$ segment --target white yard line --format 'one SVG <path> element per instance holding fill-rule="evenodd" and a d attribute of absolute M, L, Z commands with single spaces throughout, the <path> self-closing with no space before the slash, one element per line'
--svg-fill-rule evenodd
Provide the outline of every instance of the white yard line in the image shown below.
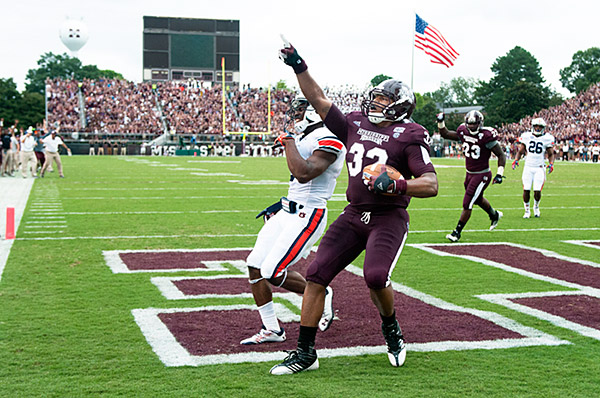
<path fill-rule="evenodd" d="M 578 245 L 581 246 L 600 250 L 600 246 L 592 244 L 590 243 L 595 242 L 600 242 L 600 240 L 591 239 L 588 239 L 584 240 L 567 240 L 562 242 Z"/>
<path fill-rule="evenodd" d="M 24 228 L 45 228 L 63 228 L 67 225 L 25 225 Z"/>
<path fill-rule="evenodd" d="M 58 220 L 55 220 L 51 221 L 27 221 L 25 222 L 26 226 L 30 224 L 45 224 L 54 225 L 58 223 L 59 225 L 60 223 L 64 224 L 67 222 L 65 221 Z"/>
<path fill-rule="evenodd" d="M 53 234 L 66 232 L 64 230 L 52 231 L 42 230 L 44 231 L 25 231 L 22 233 L 27 234 Z M 28 238 L 23 238 L 23 240 L 27 239 Z"/>
<path fill-rule="evenodd" d="M 177 199 L 181 200 L 200 199 L 207 199 L 211 200 L 216 199 L 249 199 L 264 198 L 264 195 L 259 195 L 255 196 L 140 196 L 115 196 L 101 197 L 97 196 L 83 197 L 64 197 L 63 200 L 173 200 Z"/>
<path fill-rule="evenodd" d="M 63 216 L 29 216 L 26 218 L 33 220 L 37 220 L 54 219 L 65 219 L 65 217 Z"/>
<path fill-rule="evenodd" d="M 144 215 L 167 214 L 196 214 L 241 213 L 258 213 L 262 209 L 255 209 L 237 210 L 229 209 L 227 210 L 209 210 L 201 211 L 197 210 L 183 211 L 124 211 L 102 212 L 72 212 L 56 211 L 56 214 L 67 215 Z M 600 209 L 600 206 L 576 206 L 572 207 L 562 206 L 556 206 L 552 207 L 543 207 L 542 210 L 558 210 L 581 209 Z M 421 211 L 460 211 L 460 208 L 414 208 L 409 210 L 410 212 Z M 44 213 L 50 216 L 28 216 L 31 219 L 58 218 L 51 209 Z M 338 208 L 335 206 L 329 206 L 329 212 L 341 212 L 344 207 Z M 517 210 L 522 211 L 522 207 L 505 208 L 504 207 L 499 210 Z M 426 232 L 439 232 L 437 231 L 423 231 Z M 421 232 L 419 231 L 410 231 L 413 232 Z"/>
<path fill-rule="evenodd" d="M 134 235 L 112 236 L 82 236 L 60 237 L 45 237 L 23 238 L 17 238 L 17 240 L 99 240 L 122 239 L 168 239 L 191 238 L 220 238 L 243 237 L 256 237 L 258 234 L 191 234 L 187 235 L 183 234 L 177 235 Z M 520 229 L 499 229 L 495 230 L 494 235 L 498 232 L 523 232 L 556 231 L 599 231 L 600 227 L 596 228 L 542 228 Z M 444 233 L 448 230 L 422 230 L 420 231 L 410 231 L 411 234 L 420 233 Z M 489 232 L 488 228 L 478 230 L 465 230 L 465 232 Z"/>

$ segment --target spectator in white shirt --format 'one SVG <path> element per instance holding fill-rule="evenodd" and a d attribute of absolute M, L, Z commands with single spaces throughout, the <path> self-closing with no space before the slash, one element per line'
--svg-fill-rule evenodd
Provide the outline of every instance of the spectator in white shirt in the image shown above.
<path fill-rule="evenodd" d="M 66 149 L 68 154 L 71 155 L 71 151 L 64 143 L 61 138 L 57 135 L 57 131 L 52 131 L 51 135 L 42 139 L 44 145 L 46 149 L 46 160 L 42 168 L 41 173 L 41 177 L 44 177 L 45 170 L 51 165 L 53 161 L 56 163 L 59 173 L 60 178 L 64 178 L 63 170 L 61 161 L 58 149 L 59 146 L 62 146 Z"/>
<path fill-rule="evenodd" d="M 36 171 L 37 169 L 37 159 L 34 153 L 34 148 L 36 144 L 35 136 L 34 138 L 33 133 L 33 128 L 29 127 L 25 134 L 24 133 L 20 139 L 21 145 L 21 171 L 23 178 L 27 178 L 27 171 L 30 170 L 33 178 L 37 177 Z"/>

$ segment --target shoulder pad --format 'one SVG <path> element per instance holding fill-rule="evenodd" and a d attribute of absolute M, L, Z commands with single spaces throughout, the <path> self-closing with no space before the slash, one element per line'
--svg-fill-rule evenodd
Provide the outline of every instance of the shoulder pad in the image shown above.
<path fill-rule="evenodd" d="M 481 131 L 486 131 L 494 138 L 496 138 L 498 135 L 498 133 L 496 129 L 492 127 L 482 127 Z"/>
<path fill-rule="evenodd" d="M 407 131 L 410 135 L 410 142 L 416 144 L 422 145 L 428 147 L 432 144 L 432 139 L 429 133 L 426 128 L 421 125 L 417 123 L 406 124 Z"/>

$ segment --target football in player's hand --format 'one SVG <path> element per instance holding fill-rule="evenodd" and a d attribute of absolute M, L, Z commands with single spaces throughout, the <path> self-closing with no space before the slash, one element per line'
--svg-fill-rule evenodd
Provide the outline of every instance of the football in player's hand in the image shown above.
<path fill-rule="evenodd" d="M 391 166 L 382 164 L 372 164 L 367 166 L 363 170 L 363 180 L 366 186 L 373 185 L 369 182 L 376 180 L 382 173 L 387 173 L 391 180 L 399 180 L 404 179 L 401 173 Z M 381 193 L 384 195 L 392 195 L 394 194 L 388 193 Z"/>

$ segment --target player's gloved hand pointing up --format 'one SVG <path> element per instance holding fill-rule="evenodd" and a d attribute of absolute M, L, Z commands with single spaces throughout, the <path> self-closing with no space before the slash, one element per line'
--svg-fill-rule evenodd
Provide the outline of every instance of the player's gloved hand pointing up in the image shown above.
<path fill-rule="evenodd" d="M 307 70 L 307 66 L 305 61 L 300 57 L 297 51 L 287 40 L 282 34 L 280 38 L 284 41 L 283 48 L 279 50 L 279 58 L 286 64 L 292 67 L 295 73 L 298 74 L 303 72 Z"/>

